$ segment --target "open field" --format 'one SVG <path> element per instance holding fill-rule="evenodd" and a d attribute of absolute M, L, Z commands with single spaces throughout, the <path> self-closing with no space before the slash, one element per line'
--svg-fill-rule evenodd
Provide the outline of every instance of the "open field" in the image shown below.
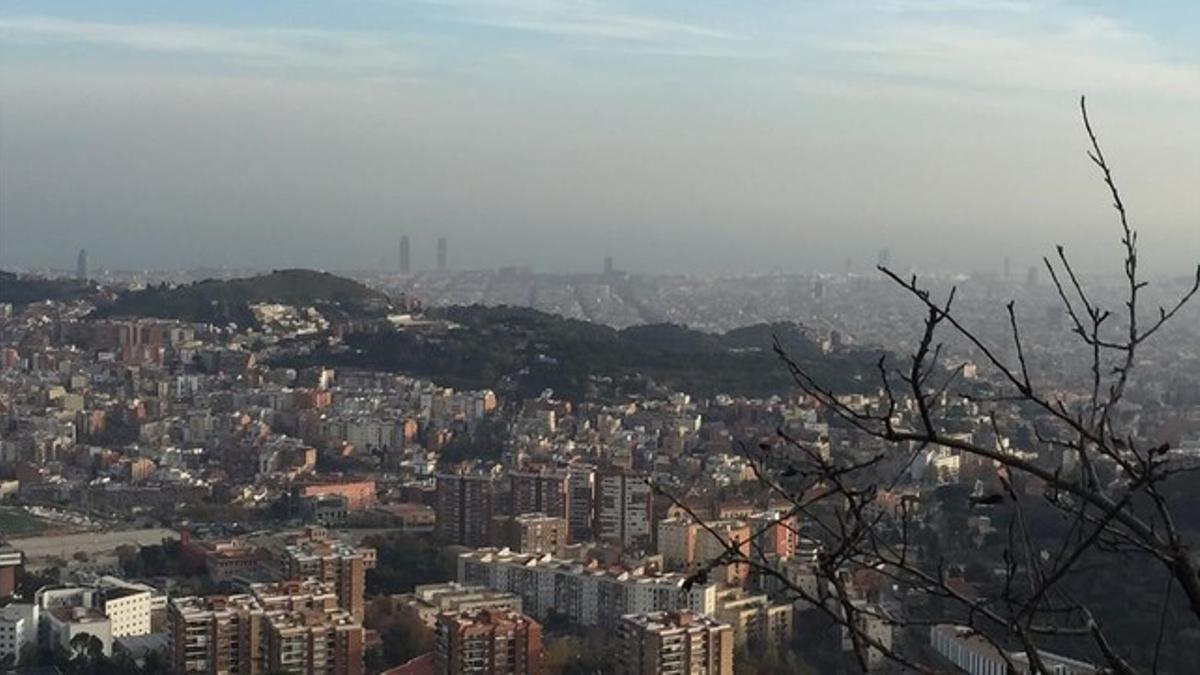
<path fill-rule="evenodd" d="M 43 533 L 48 527 L 47 523 L 18 509 L 0 508 L 0 539 L 33 536 Z"/>

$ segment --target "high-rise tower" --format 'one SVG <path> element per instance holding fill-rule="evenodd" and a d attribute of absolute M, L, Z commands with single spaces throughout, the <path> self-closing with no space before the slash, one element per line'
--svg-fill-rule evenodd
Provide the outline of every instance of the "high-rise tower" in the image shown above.
<path fill-rule="evenodd" d="M 447 271 L 447 258 L 448 254 L 447 247 L 447 241 L 445 237 L 439 237 L 437 244 L 437 271 L 443 273 Z"/>
<path fill-rule="evenodd" d="M 410 244 L 408 236 L 407 235 L 400 237 L 398 260 L 398 270 L 400 274 L 407 275 L 411 273 Z"/>
<path fill-rule="evenodd" d="M 88 280 L 88 258 L 86 249 L 80 249 L 77 259 L 76 274 L 77 280 L 84 281 Z"/>

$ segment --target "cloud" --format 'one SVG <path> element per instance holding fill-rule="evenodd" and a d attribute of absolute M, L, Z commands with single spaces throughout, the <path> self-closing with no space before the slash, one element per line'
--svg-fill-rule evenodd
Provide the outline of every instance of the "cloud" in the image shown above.
<path fill-rule="evenodd" d="M 872 6 L 874 10 L 899 13 L 934 13 L 957 12 L 1018 12 L 1023 13 L 1035 9 L 1034 3 L 1029 0 L 876 0 Z"/>
<path fill-rule="evenodd" d="M 427 0 L 430 4 L 451 9 L 458 21 L 481 26 L 525 32 L 566 39 L 588 39 L 636 43 L 678 44 L 682 42 L 739 40 L 742 36 L 725 30 L 690 22 L 635 12 L 587 0 Z"/>
<path fill-rule="evenodd" d="M 55 46 L 70 44 L 168 54 L 192 54 L 219 58 L 234 64 L 261 67 L 299 67 L 329 70 L 369 69 L 376 73 L 409 65 L 412 59 L 390 43 L 371 36 L 349 32 L 284 28 L 231 28 L 186 24 L 126 24 L 69 20 L 38 16 L 0 17 L 0 43 L 34 46 Z"/>
<path fill-rule="evenodd" d="M 1153 40 L 1105 17 L 1077 16 L 1031 26 L 1022 24 L 982 25 L 928 21 L 903 21 L 885 25 L 852 38 L 824 42 L 823 49 L 842 71 L 851 74 L 842 85 L 846 92 L 853 92 L 860 86 L 875 87 L 873 80 L 882 80 L 889 89 L 940 90 L 950 93 L 987 92 L 998 98 L 1015 93 L 1115 93 L 1169 100 L 1200 101 L 1200 70 L 1193 64 L 1176 63 L 1164 57 Z"/>

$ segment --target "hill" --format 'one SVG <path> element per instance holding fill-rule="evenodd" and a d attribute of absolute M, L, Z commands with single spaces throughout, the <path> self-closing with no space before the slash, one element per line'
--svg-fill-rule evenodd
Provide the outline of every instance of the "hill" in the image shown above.
<path fill-rule="evenodd" d="M 864 351 L 824 354 L 796 323 L 771 324 L 715 335 L 672 324 L 645 325 L 618 330 L 603 325 L 559 317 L 528 308 L 471 306 L 433 309 L 429 316 L 450 321 L 458 328 L 351 334 L 345 339 L 349 350 L 338 352 L 323 350 L 278 364 L 300 367 L 319 364 L 387 370 L 428 378 L 445 385 L 466 388 L 490 387 L 528 398 L 549 387 L 564 399 L 581 400 L 588 389 L 591 376 L 648 380 L 659 386 L 705 396 L 726 393 L 733 395 L 764 396 L 787 393 L 795 388 L 788 372 L 772 349 L 773 340 L 778 337 L 793 357 L 804 361 L 819 377 L 842 391 L 861 391 L 869 382 L 878 353 Z"/>
<path fill-rule="evenodd" d="M 61 301 L 82 299 L 90 297 L 96 293 L 96 286 L 90 282 L 59 278 L 51 279 L 17 274 L 0 270 L 0 302 L 22 305 L 49 300 Z"/>
<path fill-rule="evenodd" d="M 96 310 L 92 317 L 143 316 L 220 324 L 235 323 L 240 326 L 256 325 L 250 305 L 261 303 L 276 303 L 301 306 L 316 306 L 324 312 L 354 317 L 379 315 L 391 308 L 387 294 L 369 288 L 355 281 L 323 272 L 301 269 L 287 269 L 253 277 L 225 280 L 206 280 L 183 286 L 154 286 L 122 294 L 115 301 Z"/>

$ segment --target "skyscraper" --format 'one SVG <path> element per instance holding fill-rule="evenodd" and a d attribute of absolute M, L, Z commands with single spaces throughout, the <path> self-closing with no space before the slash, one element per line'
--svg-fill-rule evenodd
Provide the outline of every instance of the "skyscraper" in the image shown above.
<path fill-rule="evenodd" d="M 447 259 L 448 255 L 447 246 L 447 241 L 445 237 L 439 237 L 437 244 L 437 270 L 439 273 L 443 273 L 447 271 Z"/>
<path fill-rule="evenodd" d="M 612 256 L 606 256 L 604 259 L 604 276 L 610 276 L 615 272 L 614 263 Z"/>
<path fill-rule="evenodd" d="M 411 273 L 410 250 L 410 244 L 408 236 L 407 235 L 400 237 L 399 248 L 399 259 L 398 270 L 400 274 L 407 275 Z"/>
<path fill-rule="evenodd" d="M 877 260 L 877 265 L 881 267 L 889 267 L 891 264 L 891 253 L 890 248 L 884 247 L 879 252 Z"/>
<path fill-rule="evenodd" d="M 88 258 L 86 249 L 80 249 L 77 259 L 76 274 L 77 280 L 86 281 L 89 275 L 88 266 Z"/>

